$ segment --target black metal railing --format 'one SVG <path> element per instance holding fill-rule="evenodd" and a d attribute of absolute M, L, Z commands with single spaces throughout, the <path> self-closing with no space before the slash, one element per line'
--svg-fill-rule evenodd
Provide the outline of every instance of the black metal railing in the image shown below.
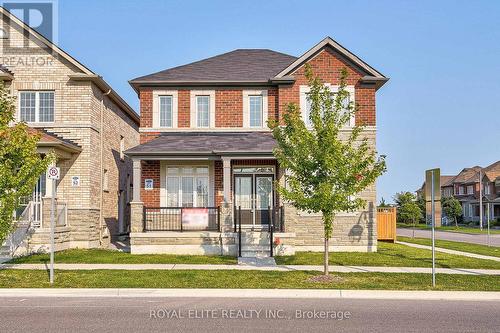
<path fill-rule="evenodd" d="M 267 213 L 267 221 L 262 221 L 268 223 L 263 223 L 263 226 L 267 224 L 269 235 L 270 256 L 273 257 L 274 253 L 274 232 L 285 232 L 284 221 L 284 210 L 282 206 L 270 208 L 272 207 L 268 207 L 268 209 L 263 211 Z M 238 234 L 238 254 L 241 258 L 242 246 L 242 211 L 241 206 L 235 207 L 234 208 L 234 232 Z"/>
<path fill-rule="evenodd" d="M 143 231 L 178 231 L 182 232 L 197 231 L 220 231 L 220 207 L 144 207 L 143 214 Z"/>

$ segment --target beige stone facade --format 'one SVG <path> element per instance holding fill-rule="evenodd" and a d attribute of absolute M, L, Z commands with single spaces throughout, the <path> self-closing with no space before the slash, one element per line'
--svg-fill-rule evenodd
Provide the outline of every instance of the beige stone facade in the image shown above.
<path fill-rule="evenodd" d="M 106 247 L 111 237 L 128 231 L 130 187 L 132 179 L 132 164 L 130 159 L 123 155 L 123 150 L 139 144 L 138 128 L 139 120 L 138 116 L 105 81 L 64 52 L 25 26 L 19 21 L 11 17 L 10 24 L 2 20 L 2 26 L 8 28 L 8 38 L 0 40 L 0 63 L 12 73 L 12 78 L 8 83 L 12 93 L 18 100 L 17 120 L 21 120 L 19 98 L 21 91 L 49 91 L 54 93 L 54 122 L 28 122 L 29 126 L 43 131 L 75 147 L 75 151 L 69 152 L 50 146 L 40 147 L 41 154 L 54 149 L 58 157 L 56 165 L 61 168 L 61 177 L 57 184 L 56 198 L 59 205 L 66 208 L 66 225 L 57 227 L 57 245 L 59 249 L 75 247 Z M 47 205 L 50 201 L 43 199 L 43 213 L 40 226 L 31 237 L 30 250 L 47 247 L 49 220 Z M 47 182 L 45 197 L 49 198 L 51 194 L 49 182 Z M 30 42 L 23 35 L 27 30 L 29 34 Z M 28 47 L 12 48 L 16 45 L 28 45 Z M 9 14 L 1 9 L 4 16 Z"/>

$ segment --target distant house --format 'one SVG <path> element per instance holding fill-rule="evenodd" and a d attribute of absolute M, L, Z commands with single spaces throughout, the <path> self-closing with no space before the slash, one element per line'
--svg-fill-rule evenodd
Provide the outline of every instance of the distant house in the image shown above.
<path fill-rule="evenodd" d="M 483 216 L 483 224 L 489 219 L 492 220 L 500 218 L 500 160 L 486 167 L 477 166 L 466 168 L 456 175 L 449 175 L 441 176 L 441 192 L 443 197 L 454 197 L 462 204 L 463 220 L 466 222 L 479 221 L 480 209 L 480 182 L 479 178 L 481 174 L 482 186 Z M 419 195 L 423 195 L 425 186 L 425 182 L 417 192 Z M 441 209 L 440 204 L 438 209 Z"/>

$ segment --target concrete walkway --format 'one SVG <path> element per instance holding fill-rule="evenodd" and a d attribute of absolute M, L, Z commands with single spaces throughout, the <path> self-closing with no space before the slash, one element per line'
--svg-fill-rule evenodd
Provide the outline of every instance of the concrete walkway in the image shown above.
<path fill-rule="evenodd" d="M 278 271 L 286 272 L 297 271 L 323 271 L 323 266 L 317 265 L 279 265 L 275 266 L 271 265 L 210 265 L 188 264 L 55 264 L 55 269 L 60 270 L 237 270 Z M 383 273 L 431 273 L 431 268 L 421 267 L 395 267 L 361 266 L 330 266 L 330 272 L 349 273 L 372 273 L 376 272 Z M 455 274 L 478 275 L 500 275 L 500 270 L 484 269 L 444 268 L 437 268 L 436 272 L 440 274 Z M 49 265 L 43 264 L 1 264 L 0 269 L 33 270 L 47 270 Z"/>
<path fill-rule="evenodd" d="M 482 245 L 487 245 L 487 234 L 472 234 L 457 232 L 451 232 L 435 230 L 436 239 L 443 240 L 462 242 L 477 244 Z M 428 230 L 416 229 L 415 232 L 415 237 L 420 238 L 431 238 L 431 231 L 429 228 Z M 410 228 L 397 228 L 397 236 L 411 237 L 414 231 Z M 490 246 L 500 247 L 500 234 L 496 233 L 490 235 Z"/>
<path fill-rule="evenodd" d="M 448 249 L 444 248 L 437 247 L 434 249 L 438 252 L 441 252 L 456 255 L 464 256 L 479 259 L 491 260 L 495 261 L 500 262 L 500 257 L 489 256 L 472 253 Z M 405 242 L 400 241 L 396 241 L 397 244 L 400 244 L 416 248 L 424 249 L 428 250 L 432 250 L 431 246 L 424 245 Z"/>

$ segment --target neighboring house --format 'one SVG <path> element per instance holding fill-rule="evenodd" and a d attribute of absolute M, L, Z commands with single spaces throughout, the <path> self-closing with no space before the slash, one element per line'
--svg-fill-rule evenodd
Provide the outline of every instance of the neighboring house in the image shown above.
<path fill-rule="evenodd" d="M 134 111 L 104 80 L 45 38 L 0 7 L 2 27 L 9 32 L 0 41 L 1 61 L 0 78 L 9 88 L 17 101 L 16 121 L 25 121 L 33 132 L 42 135 L 37 149 L 42 155 L 52 151 L 57 155 L 56 165 L 61 168 L 61 178 L 57 183 L 56 194 L 52 192 L 45 175 L 41 176 L 32 196 L 24 201 L 23 206 L 17 213 L 20 220 L 29 221 L 34 228 L 28 242 L 24 244 L 24 250 L 36 251 L 49 245 L 50 207 L 51 196 L 55 196 L 57 200 L 56 246 L 57 250 L 74 247 L 88 248 L 95 247 L 107 247 L 111 236 L 128 233 L 129 209 L 127 205 L 132 175 L 132 162 L 123 152 L 139 143 L 139 117 Z"/>
<path fill-rule="evenodd" d="M 441 176 L 441 192 L 443 197 L 454 197 L 462 204 L 463 220 L 466 222 L 479 221 L 480 211 L 480 182 L 479 178 L 481 175 L 482 181 L 483 225 L 488 219 L 492 220 L 500 218 L 500 161 L 498 161 L 486 167 L 475 166 L 468 168 L 464 168 L 460 173 L 454 176 Z M 422 196 L 425 183 L 417 192 Z"/>
<path fill-rule="evenodd" d="M 363 135 L 368 138 L 370 145 L 375 149 L 376 127 L 375 96 L 377 91 L 388 79 L 335 41 L 328 37 L 301 56 L 297 57 L 266 49 L 240 49 L 181 66 L 133 79 L 130 83 L 140 98 L 141 120 L 140 130 L 141 144 L 125 152 L 134 162 L 134 196 L 131 204 L 132 214 L 131 253 L 238 253 L 239 221 L 242 225 L 242 255 L 270 254 L 269 225 L 275 225 L 273 242 L 278 253 L 293 253 L 297 250 L 321 251 L 323 247 L 323 227 L 320 215 L 301 212 L 280 199 L 275 190 L 274 181 L 285 182 L 284 171 L 277 163 L 272 152 L 276 142 L 267 126 L 267 119 L 281 119 L 288 103 L 293 102 L 301 106 L 305 122 L 309 124 L 307 96 L 308 88 L 303 66 L 308 62 L 316 74 L 335 91 L 338 87 L 340 70 L 345 67 L 349 73 L 347 89 L 353 102 L 359 106 L 359 111 L 344 132 L 349 132 L 354 124 L 366 124 Z M 376 190 L 374 184 L 359 195 L 368 201 L 366 208 L 354 213 L 339 213 L 334 222 L 331 249 L 346 251 L 376 251 Z"/>

